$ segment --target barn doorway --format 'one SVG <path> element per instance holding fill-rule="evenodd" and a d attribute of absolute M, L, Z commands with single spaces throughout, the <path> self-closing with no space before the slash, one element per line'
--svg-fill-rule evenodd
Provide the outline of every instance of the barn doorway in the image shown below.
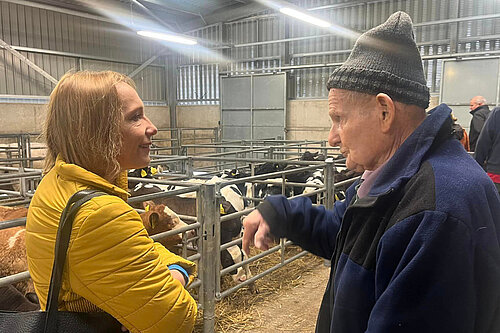
<path fill-rule="evenodd" d="M 221 76 L 220 80 L 221 92 L 221 114 L 222 140 L 245 140 L 268 139 L 272 138 L 277 139 L 285 139 L 286 105 L 286 73 L 277 73 L 273 74 L 256 74 L 226 77 Z"/>
<path fill-rule="evenodd" d="M 440 102 L 449 105 L 458 120 L 457 122 L 469 132 L 469 128 L 472 117 L 469 112 L 469 102 L 472 97 L 479 95 L 484 96 L 491 110 L 499 104 L 500 76 L 500 57 L 485 57 L 483 58 L 473 58 L 457 60 L 443 60 L 443 66 L 440 95 Z"/>

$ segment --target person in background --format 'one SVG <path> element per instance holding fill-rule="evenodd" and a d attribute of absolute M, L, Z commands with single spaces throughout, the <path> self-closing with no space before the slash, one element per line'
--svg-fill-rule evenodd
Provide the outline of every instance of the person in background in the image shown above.
<path fill-rule="evenodd" d="M 470 101 L 470 113 L 472 116 L 469 132 L 470 147 L 470 151 L 475 151 L 476 144 L 484 124 L 490 113 L 489 107 L 486 104 L 486 99 L 482 96 L 474 96 Z"/>
<path fill-rule="evenodd" d="M 391 15 L 386 22 L 364 33 L 358 38 L 348 59 L 332 73 L 327 83 L 329 108 L 332 125 L 328 139 L 331 146 L 340 146 L 349 170 L 365 170 L 361 181 L 356 181 L 346 192 L 346 200 L 336 202 L 332 211 L 322 206 L 313 206 L 307 197 L 288 199 L 283 196 L 270 196 L 244 219 L 243 249 L 248 252 L 251 244 L 262 250 L 268 249 L 273 236 L 287 238 L 309 251 L 331 261 L 331 272 L 317 320 L 316 332 L 412 332 L 500 332 L 500 199 L 490 179 L 473 159 L 452 136 L 451 109 L 443 103 L 426 114 L 429 97 L 420 54 L 416 45 L 410 17 L 403 11 Z"/>
<path fill-rule="evenodd" d="M 171 253 L 159 243 L 149 237 L 137 212 L 127 204 L 127 170 L 145 167 L 150 163 L 149 151 L 153 136 L 158 130 L 145 115 L 143 103 L 136 92 L 134 82 L 129 78 L 113 71 L 97 72 L 83 71 L 64 75 L 51 93 L 44 130 L 48 151 L 45 162 L 45 173 L 30 204 L 26 225 L 26 245 L 29 270 L 43 311 L 46 307 L 59 219 L 70 197 L 79 190 L 94 189 L 108 194 L 94 198 L 82 205 L 74 220 L 59 299 L 59 309 L 64 311 L 91 312 L 105 311 L 117 319 L 129 332 L 192 332 L 198 305 L 184 287 L 193 280 L 196 270 L 195 264 Z"/>
<path fill-rule="evenodd" d="M 451 117 L 453 121 L 452 130 L 453 135 L 462 145 L 466 151 L 470 151 L 470 147 L 469 140 L 468 136 L 464 128 L 460 125 L 457 122 L 458 119 L 452 114 L 451 113 Z"/>
<path fill-rule="evenodd" d="M 474 155 L 474 157 L 487 173 L 494 183 L 500 194 L 500 107 L 496 107 L 491 113 L 491 114 L 486 121 L 479 137 Z"/>

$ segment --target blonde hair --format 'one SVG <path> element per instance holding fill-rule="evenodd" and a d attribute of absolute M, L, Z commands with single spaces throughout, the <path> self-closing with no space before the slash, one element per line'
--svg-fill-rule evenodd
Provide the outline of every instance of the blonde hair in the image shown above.
<path fill-rule="evenodd" d="M 117 83 L 126 83 L 135 89 L 135 85 L 129 77 L 113 71 L 93 72 L 89 70 L 65 74 L 59 81 L 50 96 L 43 133 L 48 149 L 45 163 L 44 172 L 48 172 L 54 165 L 56 159 L 59 154 L 65 162 L 75 164 L 108 180 L 114 182 L 120 172 L 120 166 L 117 159 L 122 145 L 120 130 L 123 121 L 122 106 L 116 88 Z"/>

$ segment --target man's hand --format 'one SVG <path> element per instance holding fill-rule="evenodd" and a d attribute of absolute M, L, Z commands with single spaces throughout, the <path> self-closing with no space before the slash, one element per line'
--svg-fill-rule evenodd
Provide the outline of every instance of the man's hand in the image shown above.
<path fill-rule="evenodd" d="M 244 229 L 242 245 L 245 253 L 249 254 L 250 245 L 255 245 L 258 249 L 265 250 L 269 249 L 270 245 L 273 241 L 270 235 L 270 230 L 269 226 L 262 216 L 258 210 L 253 210 L 243 221 L 243 225 Z"/>

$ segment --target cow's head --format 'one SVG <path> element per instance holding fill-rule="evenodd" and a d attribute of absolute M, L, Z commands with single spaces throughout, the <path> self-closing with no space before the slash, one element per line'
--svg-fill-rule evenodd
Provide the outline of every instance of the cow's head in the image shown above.
<path fill-rule="evenodd" d="M 223 268 L 226 268 L 236 264 L 240 263 L 244 260 L 249 259 L 239 245 L 234 245 L 221 252 L 221 263 Z M 243 282 L 252 277 L 248 264 L 242 266 L 229 272 L 233 281 L 234 282 L 239 283 Z"/>
<path fill-rule="evenodd" d="M 145 227 L 148 232 L 148 234 L 152 235 L 171 230 L 175 228 L 176 224 L 180 222 L 177 216 L 177 222 L 174 217 L 165 212 L 165 205 L 161 204 L 156 204 L 152 201 L 147 201 L 143 203 L 143 205 L 145 212 L 141 214 L 142 219 Z"/>
<path fill-rule="evenodd" d="M 143 205 L 145 212 L 140 214 L 144 225 L 149 235 L 153 235 L 172 230 L 188 225 L 180 219 L 176 213 L 171 210 L 166 206 L 162 204 L 157 204 L 152 201 L 145 201 Z M 181 243 L 182 239 L 182 234 L 176 234 L 160 240 L 160 241 L 164 246 L 169 247 Z M 188 234 L 188 238 L 192 236 L 192 230 L 187 232 Z"/>

